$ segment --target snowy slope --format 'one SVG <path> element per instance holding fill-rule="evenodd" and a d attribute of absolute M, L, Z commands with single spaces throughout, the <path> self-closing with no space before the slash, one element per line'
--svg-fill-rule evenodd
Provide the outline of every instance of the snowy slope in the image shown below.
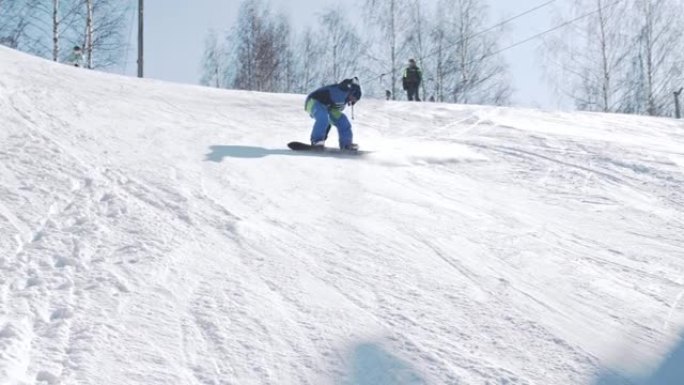
<path fill-rule="evenodd" d="M 355 139 L 364 149 L 376 151 L 365 157 L 331 157 L 289 152 L 285 142 L 306 139 L 312 122 L 303 110 L 303 96 L 217 90 L 121 77 L 72 68 L 0 48 L 0 384 L 325 384 L 348 385 L 482 384 L 589 384 L 609 378 L 616 383 L 633 383 L 654 373 L 677 343 L 684 320 L 684 124 L 675 120 L 615 115 L 558 113 L 488 107 L 362 100 L 355 109 Z"/>

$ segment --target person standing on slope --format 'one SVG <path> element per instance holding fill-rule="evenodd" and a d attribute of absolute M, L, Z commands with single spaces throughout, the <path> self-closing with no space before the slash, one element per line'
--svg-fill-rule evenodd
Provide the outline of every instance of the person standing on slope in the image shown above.
<path fill-rule="evenodd" d="M 80 67 L 82 66 L 83 56 L 83 52 L 79 46 L 75 46 L 73 49 L 73 52 L 69 55 L 68 62 L 76 67 Z"/>
<path fill-rule="evenodd" d="M 409 63 L 408 67 L 404 70 L 402 79 L 402 83 L 403 89 L 407 92 L 407 96 L 409 101 L 421 101 L 419 97 L 419 87 L 421 83 L 422 79 L 422 71 L 417 65 L 415 59 L 409 59 L 408 63 Z"/>
<path fill-rule="evenodd" d="M 307 97 L 305 103 L 305 111 L 315 120 L 310 139 L 313 146 L 320 150 L 324 148 L 325 141 L 332 124 L 336 127 L 338 131 L 340 149 L 354 151 L 358 150 L 358 145 L 353 142 L 353 134 L 351 124 L 349 120 L 343 112 L 345 106 L 349 105 L 353 106 L 360 100 L 362 93 L 358 78 L 356 77 L 350 79 L 344 79 L 341 83 L 324 86 L 310 93 Z"/>

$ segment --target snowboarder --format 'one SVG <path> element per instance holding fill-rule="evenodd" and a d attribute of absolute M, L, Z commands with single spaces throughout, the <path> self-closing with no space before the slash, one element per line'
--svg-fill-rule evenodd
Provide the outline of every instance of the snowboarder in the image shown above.
<path fill-rule="evenodd" d="M 404 70 L 402 79 L 402 83 L 403 89 L 407 92 L 407 96 L 409 101 L 420 101 L 419 94 L 418 90 L 422 80 L 422 72 L 420 68 L 416 65 L 416 61 L 413 59 L 409 59 L 408 63 L 408 67 Z"/>
<path fill-rule="evenodd" d="M 68 59 L 68 62 L 76 67 L 81 67 L 82 63 L 83 53 L 80 47 L 76 45 L 73 49 L 73 50 Z"/>
<path fill-rule="evenodd" d="M 358 145 L 353 142 L 353 136 L 351 124 L 343 111 L 346 105 L 354 106 L 360 100 L 362 93 L 357 76 L 351 79 L 344 79 L 341 83 L 324 86 L 310 93 L 307 97 L 305 103 L 305 110 L 315 121 L 310 138 L 312 146 L 319 147 L 322 151 L 329 131 L 332 125 L 336 126 L 338 132 L 340 149 L 354 151 L 358 149 Z"/>

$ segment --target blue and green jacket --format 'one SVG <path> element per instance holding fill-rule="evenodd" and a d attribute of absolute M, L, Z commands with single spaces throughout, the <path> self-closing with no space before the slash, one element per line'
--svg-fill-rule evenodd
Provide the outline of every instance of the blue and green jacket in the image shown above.
<path fill-rule="evenodd" d="M 320 88 L 312 92 L 306 97 L 305 108 L 309 113 L 314 101 L 317 101 L 325 106 L 329 111 L 335 110 L 339 112 L 343 111 L 349 100 L 350 96 L 354 90 L 355 86 L 358 90 L 358 85 L 354 86 L 352 84 L 352 79 L 346 79 L 337 84 L 327 85 Z"/>

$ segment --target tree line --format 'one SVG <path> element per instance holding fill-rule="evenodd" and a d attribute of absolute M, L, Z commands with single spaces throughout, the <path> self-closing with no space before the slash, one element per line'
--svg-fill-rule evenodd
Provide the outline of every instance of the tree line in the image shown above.
<path fill-rule="evenodd" d="M 572 0 L 571 11 L 576 18 L 593 11 L 591 16 L 569 26 L 565 32 L 546 40 L 546 54 L 547 66 L 560 92 L 572 99 L 579 110 L 626 113 L 656 116 L 673 116 L 675 107 L 674 95 L 684 84 L 684 38 L 682 32 L 684 17 L 684 3 L 680 0 Z"/>
<path fill-rule="evenodd" d="M 217 87 L 272 92 L 306 93 L 319 86 L 334 83 L 344 78 L 359 75 L 366 95 L 381 97 L 388 89 L 394 98 L 399 97 L 402 72 L 409 58 L 415 58 L 424 72 L 421 94 L 442 102 L 487 104 L 503 105 L 509 102 L 512 89 L 507 67 L 500 55 L 495 54 L 504 29 L 495 29 L 486 34 L 474 35 L 486 27 L 488 8 L 481 0 L 440 0 L 434 9 L 426 9 L 422 0 L 363 0 L 360 7 L 362 20 L 353 20 L 340 8 L 328 8 L 317 17 L 318 23 L 296 33 L 284 15 L 272 12 L 267 0 L 242 0 L 236 23 L 232 29 L 222 35 L 213 30 L 207 35 L 202 63 L 201 84 Z"/>
<path fill-rule="evenodd" d="M 128 0 L 0 0 L 0 44 L 39 56 L 62 62 L 66 61 L 75 46 L 82 47 L 86 68 L 107 68 L 120 63 L 127 46 L 125 33 L 130 13 L 132 9 Z"/>
<path fill-rule="evenodd" d="M 317 15 L 316 23 L 297 31 L 283 14 L 274 13 L 268 0 L 241 0 L 236 23 L 226 32 L 211 31 L 206 35 L 204 55 L 201 59 L 201 84 L 215 87 L 273 92 L 306 93 L 319 86 L 357 75 L 361 78 L 365 95 L 383 98 L 387 90 L 393 98 L 403 98 L 400 87 L 402 72 L 409 58 L 416 59 L 423 72 L 422 97 L 440 102 L 499 105 L 509 104 L 513 90 L 510 73 L 501 53 L 506 23 L 491 28 L 488 5 L 485 0 L 435 0 L 430 7 L 422 0 L 357 0 L 359 17 L 353 18 L 340 8 L 327 8 Z M 548 76 L 562 95 L 572 100 L 578 110 L 670 116 L 674 113 L 674 97 L 684 85 L 684 35 L 680 32 L 684 21 L 684 0 L 565 0 L 570 7 L 555 23 L 572 20 L 560 30 L 545 36 L 541 56 Z M 126 33 L 135 11 L 135 2 L 128 0 L 0 0 L 0 44 L 57 61 L 65 61 L 74 46 L 82 46 L 87 68 L 107 68 L 120 64 L 128 45 Z"/>
<path fill-rule="evenodd" d="M 509 70 L 500 53 L 506 26 L 490 27 L 488 6 L 484 0 L 438 0 L 432 9 L 419 0 L 360 0 L 361 20 L 351 20 L 340 8 L 328 8 L 318 18 L 318 24 L 295 34 L 284 15 L 273 14 L 267 0 L 242 0 L 237 25 L 221 37 L 215 30 L 208 35 L 203 62 L 202 84 L 218 87 L 264 91 L 304 93 L 319 85 L 332 83 L 346 76 L 361 73 L 365 92 L 376 97 L 384 95 L 387 89 L 395 99 L 399 94 L 402 71 L 408 58 L 416 58 L 425 75 L 421 90 L 424 99 L 453 103 L 504 105 L 509 104 L 513 91 Z M 555 22 L 564 28 L 544 37 L 542 54 L 547 74 L 561 95 L 571 99 L 578 110 L 669 116 L 674 114 L 673 94 L 683 87 L 684 39 L 681 29 L 684 21 L 683 0 L 567 0 L 571 10 Z"/>

